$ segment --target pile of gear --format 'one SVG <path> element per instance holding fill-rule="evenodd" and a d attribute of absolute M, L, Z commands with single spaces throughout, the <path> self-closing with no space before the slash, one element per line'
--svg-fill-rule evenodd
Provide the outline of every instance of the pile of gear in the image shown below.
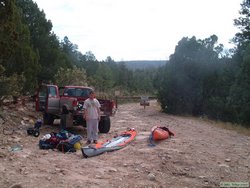
<path fill-rule="evenodd" d="M 81 135 L 75 135 L 67 131 L 63 130 L 58 133 L 53 132 L 45 135 L 40 139 L 39 144 L 39 148 L 42 149 L 57 149 L 62 152 L 64 153 L 69 152 L 75 152 L 81 148 L 81 144 L 80 142 L 82 139 Z"/>

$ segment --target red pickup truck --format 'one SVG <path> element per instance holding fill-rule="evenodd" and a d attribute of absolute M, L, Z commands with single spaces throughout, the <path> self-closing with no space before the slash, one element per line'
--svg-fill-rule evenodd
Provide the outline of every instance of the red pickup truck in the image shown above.
<path fill-rule="evenodd" d="M 63 111 L 63 107 L 67 109 L 70 113 L 67 119 L 67 127 L 74 125 L 81 125 L 86 127 L 86 123 L 83 117 L 83 111 L 84 113 L 83 107 L 84 101 L 88 98 L 89 92 L 93 88 L 82 86 L 69 86 L 59 87 L 55 85 L 41 85 L 37 91 L 36 98 L 36 111 L 43 111 L 43 120 L 44 124 L 53 124 L 54 120 L 60 118 Z M 102 99 L 98 99 L 101 105 L 101 119 L 99 125 L 99 133 L 108 133 L 110 129 L 110 116 L 114 114 L 115 110 L 115 104 L 113 100 Z"/>

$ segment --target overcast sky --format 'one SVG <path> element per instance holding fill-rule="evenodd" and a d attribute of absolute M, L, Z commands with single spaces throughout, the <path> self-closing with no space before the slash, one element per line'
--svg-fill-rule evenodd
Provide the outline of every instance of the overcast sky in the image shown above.
<path fill-rule="evenodd" d="M 197 39 L 203 39 L 215 34 L 219 37 L 219 42 L 228 48 L 232 47 L 229 42 L 238 30 L 233 24 L 233 19 L 238 18 L 239 14 L 241 0 L 32 0 L 37 3 L 39 8 L 45 12 L 46 18 L 52 21 L 55 34 L 62 40 L 66 35 L 72 43 L 78 45 L 78 50 L 84 54 L 88 51 L 92 51 L 98 60 L 105 60 L 108 55 L 116 61 L 125 60 L 166 60 L 174 51 L 176 44 L 184 37 L 189 37 L 196 36 Z"/>

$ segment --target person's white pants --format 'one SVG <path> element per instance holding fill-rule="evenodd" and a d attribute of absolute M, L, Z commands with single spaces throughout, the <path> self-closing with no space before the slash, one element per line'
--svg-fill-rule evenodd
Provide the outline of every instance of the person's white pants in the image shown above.
<path fill-rule="evenodd" d="M 98 123 L 99 123 L 98 119 L 91 119 L 86 122 L 87 126 L 87 138 L 89 141 L 98 140 Z"/>

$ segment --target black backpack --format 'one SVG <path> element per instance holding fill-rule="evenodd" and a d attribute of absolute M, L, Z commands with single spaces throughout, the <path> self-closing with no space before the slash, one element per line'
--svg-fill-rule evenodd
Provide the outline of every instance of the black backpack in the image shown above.
<path fill-rule="evenodd" d="M 64 153 L 69 152 L 76 152 L 76 149 L 75 149 L 73 144 L 71 144 L 66 140 L 64 141 L 60 141 L 58 145 L 57 144 L 57 149 L 62 152 Z"/>

